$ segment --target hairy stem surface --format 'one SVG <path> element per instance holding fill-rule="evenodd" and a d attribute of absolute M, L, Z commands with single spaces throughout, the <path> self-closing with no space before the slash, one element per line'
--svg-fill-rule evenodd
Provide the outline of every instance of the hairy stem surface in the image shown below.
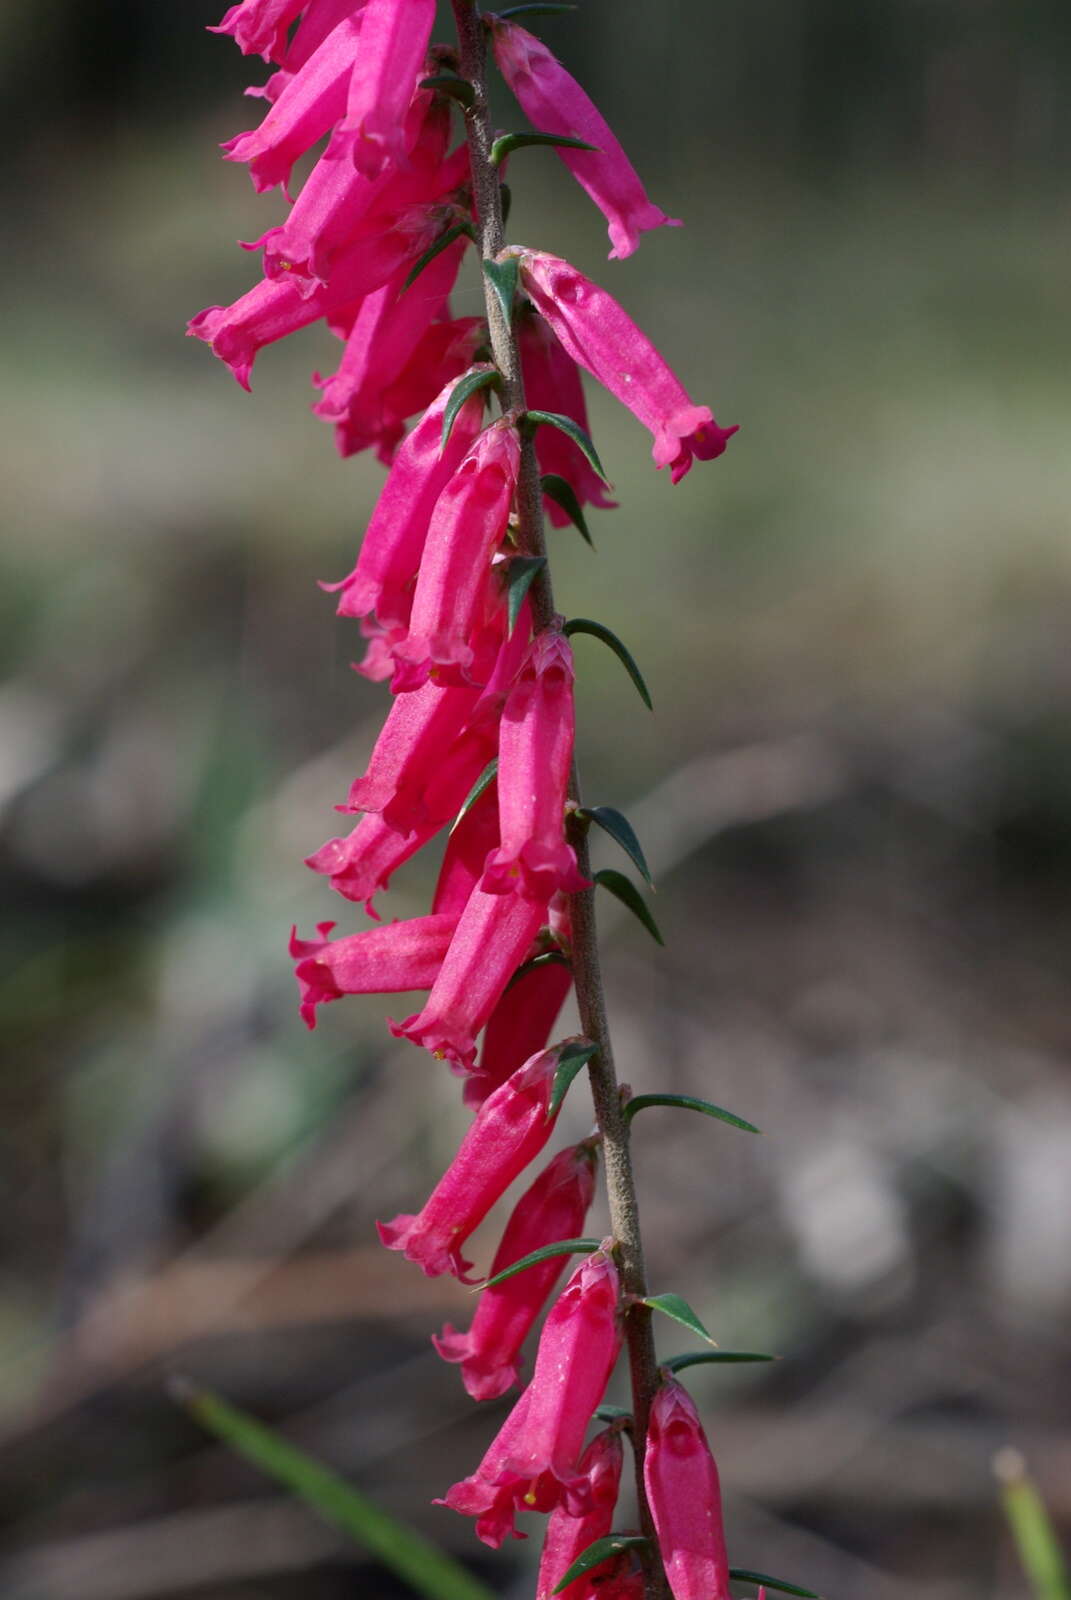
<path fill-rule="evenodd" d="M 572 896 L 573 969 L 582 1031 L 598 1048 L 588 1066 L 596 1119 L 602 1138 L 611 1225 L 617 1245 L 622 1284 L 626 1297 L 645 1296 L 647 1289 L 637 1197 L 629 1149 L 629 1130 L 614 1065 L 598 951 L 594 887 Z M 490 158 L 492 139 L 486 84 L 487 35 L 475 0 L 452 0 L 459 35 L 461 75 L 471 83 L 476 94 L 466 120 L 481 259 L 493 259 L 505 245 L 499 173 Z M 641 1526 L 655 1552 L 648 1573 L 649 1600 L 669 1600 L 645 1493 L 642 1469 L 650 1403 L 659 1380 L 649 1308 L 626 1301 L 625 1326 L 632 1388 L 637 1491 Z M 518 547 L 527 556 L 546 557 L 539 469 L 532 436 L 523 428 L 518 492 Z M 503 409 L 524 412 L 525 398 L 517 339 L 494 293 L 484 285 L 493 357 L 503 379 Z M 530 588 L 534 628 L 538 632 L 552 623 L 555 613 L 549 566 L 544 566 Z M 569 831 L 583 877 L 591 878 L 586 828 L 573 817 Z M 569 793 L 576 806 L 581 802 L 575 764 Z"/>

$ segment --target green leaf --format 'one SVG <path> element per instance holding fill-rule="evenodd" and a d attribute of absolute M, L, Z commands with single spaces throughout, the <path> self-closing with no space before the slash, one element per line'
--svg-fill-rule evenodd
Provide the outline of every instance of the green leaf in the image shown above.
<path fill-rule="evenodd" d="M 605 888 L 612 894 L 634 914 L 659 945 L 664 946 L 665 942 L 654 918 L 641 894 L 632 882 L 623 874 L 613 869 L 602 869 L 593 875 L 595 882 Z"/>
<path fill-rule="evenodd" d="M 507 588 L 508 600 L 508 627 L 511 634 L 515 626 L 522 604 L 534 579 L 547 566 L 546 557 L 534 557 L 518 556 L 511 559 L 508 564 Z"/>
<path fill-rule="evenodd" d="M 403 285 L 403 292 L 409 288 L 428 265 L 462 235 L 474 240 L 476 236 L 470 223 L 459 223 L 445 232 L 421 255 L 408 274 Z"/>
<path fill-rule="evenodd" d="M 651 1106 L 671 1106 L 696 1111 L 717 1119 L 733 1127 L 756 1134 L 762 1132 L 755 1125 L 707 1101 L 689 1096 L 670 1094 L 653 1094 L 634 1097 L 625 1104 L 625 1115 L 630 1120 L 639 1111 Z"/>
<path fill-rule="evenodd" d="M 493 140 L 490 151 L 490 161 L 495 166 L 499 166 L 504 159 L 518 149 L 535 146 L 551 146 L 561 148 L 569 148 L 598 153 L 598 147 L 576 138 L 549 133 L 531 132 L 520 132 L 503 135 Z"/>
<path fill-rule="evenodd" d="M 470 109 L 475 101 L 475 92 L 472 84 L 468 80 L 449 73 L 443 73 L 421 80 L 419 87 L 436 91 L 454 98 L 466 109 Z"/>
<path fill-rule="evenodd" d="M 572 485 L 563 477 L 557 474 L 548 473 L 541 476 L 541 486 L 544 494 L 560 506 L 592 549 L 595 548 L 580 502 Z"/>
<path fill-rule="evenodd" d="M 594 1568 L 631 1549 L 650 1550 L 650 1541 L 643 1536 L 611 1534 L 587 1547 L 568 1569 L 551 1592 L 556 1595 L 562 1592 L 568 1585 Z"/>
<path fill-rule="evenodd" d="M 212 1393 L 179 1380 L 172 1385 L 175 1397 L 198 1423 L 271 1478 L 280 1483 L 326 1521 L 345 1533 L 428 1600 L 494 1600 L 493 1593 L 458 1563 L 423 1538 L 418 1532 L 383 1512 L 345 1480 L 280 1437 L 277 1433 Z"/>
<path fill-rule="evenodd" d="M 500 20 L 506 20 L 517 15 L 526 14 L 530 16 L 539 15 L 549 16 L 573 12 L 579 9 L 577 4 L 555 3 L 542 3 L 542 0 L 537 3 L 529 3 L 517 5 L 501 11 L 496 14 Z"/>
<path fill-rule="evenodd" d="M 575 618 L 565 624 L 563 631 L 569 638 L 575 633 L 587 634 L 604 642 L 616 654 L 632 680 L 641 698 L 649 710 L 653 710 L 652 700 L 644 678 L 633 657 L 618 636 L 602 624 L 587 618 Z"/>
<path fill-rule="evenodd" d="M 608 1423 L 624 1420 L 632 1422 L 632 1412 L 626 1408 L 610 1404 L 602 1404 L 596 1408 L 594 1415 L 596 1419 Z"/>
<path fill-rule="evenodd" d="M 450 829 L 450 835 L 454 833 L 467 813 L 472 808 L 496 777 L 498 768 L 498 758 L 494 757 L 487 764 L 468 793 Z"/>
<path fill-rule="evenodd" d="M 512 190 L 505 182 L 500 181 L 499 187 L 503 229 L 507 225 L 512 207 Z"/>
<path fill-rule="evenodd" d="M 586 1041 L 565 1044 L 559 1051 L 558 1065 L 554 1077 L 547 1115 L 548 1120 L 556 1115 L 573 1081 L 581 1069 L 597 1052 L 597 1046 Z"/>
<path fill-rule="evenodd" d="M 448 442 L 453 424 L 462 407 L 471 395 L 486 387 L 499 385 L 501 379 L 496 369 L 473 371 L 467 374 L 458 381 L 444 410 L 442 438 L 443 447 Z"/>
<path fill-rule="evenodd" d="M 649 886 L 653 889 L 654 885 L 641 847 L 633 829 L 623 814 L 611 807 L 577 808 L 576 816 L 582 821 L 594 821 L 618 843 L 634 863 Z"/>
<path fill-rule="evenodd" d="M 1067 1568 L 1047 1509 L 1035 1485 L 1027 1473 L 1025 1461 L 1017 1450 L 1007 1448 L 998 1452 L 993 1464 L 994 1471 L 1001 1483 L 1001 1493 L 1004 1511 L 1015 1542 L 1021 1565 L 1029 1581 L 1036 1600 L 1068 1600 L 1071 1590 Z"/>
<path fill-rule="evenodd" d="M 676 1373 L 695 1365 L 717 1363 L 771 1362 L 779 1358 L 771 1355 L 749 1352 L 716 1350 L 718 1351 L 688 1352 L 672 1357 L 660 1364 L 671 1372 Z"/>
<path fill-rule="evenodd" d="M 517 257 L 509 257 L 505 261 L 483 260 L 481 264 L 484 275 L 491 286 L 501 309 L 507 328 L 511 324 L 519 271 L 519 261 Z"/>
<path fill-rule="evenodd" d="M 548 1244 L 526 1255 L 475 1287 L 476 1290 L 482 1290 L 495 1286 L 522 1271 L 541 1262 L 556 1256 L 580 1253 L 593 1253 L 601 1247 L 601 1240 L 592 1238 L 577 1238 Z"/>
<path fill-rule="evenodd" d="M 546 425 L 554 426 L 566 434 L 581 451 L 603 483 L 610 487 L 594 445 L 588 434 L 572 418 L 562 414 L 536 410 L 529 410 L 526 414 L 526 420 L 531 426 Z"/>
<path fill-rule="evenodd" d="M 514 972 L 506 986 L 507 991 L 531 973 L 550 965 L 558 965 L 571 969 L 571 961 L 559 950 L 552 950 L 532 958 L 524 963 Z"/>
<path fill-rule="evenodd" d="M 822 1600 L 816 1592 L 749 1569 L 730 1568 L 729 1577 L 737 1581 L 747 1582 L 788 1594 L 802 1597 L 806 1600 Z"/>
<path fill-rule="evenodd" d="M 637 1302 L 659 1311 L 668 1317 L 686 1327 L 712 1345 L 716 1344 L 693 1309 L 683 1297 L 671 1292 L 643 1297 Z"/>

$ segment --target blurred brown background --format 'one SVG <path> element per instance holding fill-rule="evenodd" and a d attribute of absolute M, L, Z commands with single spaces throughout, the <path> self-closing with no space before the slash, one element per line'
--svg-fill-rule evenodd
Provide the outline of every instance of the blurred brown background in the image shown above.
<path fill-rule="evenodd" d="M 775 1367 L 701 1370 L 695 1381 L 723 1472 L 733 1561 L 796 1578 L 839 1600 L 1024 1600 L 989 1464 L 1001 1445 L 1022 1448 L 1066 1532 L 1071 1516 L 1067 1318 L 1071 1302 L 1071 1087 L 1067 1075 L 1071 815 L 1067 387 L 1071 15 L 1064 0 L 755 0 L 746 6 L 585 1 L 576 17 L 536 25 L 603 105 L 662 204 L 688 227 L 648 236 L 631 262 L 607 265 L 603 224 L 549 151 L 515 158 L 513 239 L 566 253 L 617 292 L 722 421 L 743 424 L 727 455 L 671 491 L 633 420 L 594 396 L 594 430 L 623 507 L 595 517 L 596 557 L 569 533 L 554 539 L 559 604 L 617 628 L 643 663 L 657 703 L 650 719 L 609 654 L 581 641 L 581 747 L 588 797 L 626 808 L 653 858 L 666 952 L 608 912 L 605 950 L 622 1074 L 637 1087 L 697 1091 L 759 1122 L 761 1141 L 670 1112 L 649 1112 L 637 1136 L 655 1287 L 686 1292 L 723 1346 L 777 1350 Z M 263 354 L 250 397 L 181 329 L 186 316 L 251 284 L 253 264 L 231 241 L 256 236 L 280 214 L 214 146 L 260 114 L 240 93 L 263 69 L 205 31 L 223 4 L 52 0 L 2 13 L 5 247 L 0 855 L 5 909 L 0 1096 L 0 1505 L 7 1530 L 0 1589 L 17 1600 L 323 1600 L 404 1592 L 269 1484 L 204 1440 L 166 1398 L 165 1376 L 183 1371 L 252 1409 L 473 1564 L 502 1596 L 530 1595 L 538 1540 L 494 1556 L 430 1498 L 473 1467 L 503 1408 L 478 1413 L 427 1337 L 472 1302 L 377 1248 L 372 1219 L 419 1207 L 464 1124 L 453 1080 L 386 1036 L 379 1000 L 332 1006 L 313 1036 L 301 1029 L 285 943 L 290 921 L 361 920 L 300 863 L 336 826 L 331 807 L 363 764 L 385 701 L 347 669 L 357 643 L 313 581 L 345 573 L 383 474 L 365 458 L 343 463 L 308 406 L 310 370 L 332 365 L 332 340 L 320 330 Z M 414 862 L 383 907 L 413 915 L 425 905 L 434 864 Z M 477 309 L 471 272 L 456 304 Z M 568 1128 L 587 1129 L 577 1090 Z"/>

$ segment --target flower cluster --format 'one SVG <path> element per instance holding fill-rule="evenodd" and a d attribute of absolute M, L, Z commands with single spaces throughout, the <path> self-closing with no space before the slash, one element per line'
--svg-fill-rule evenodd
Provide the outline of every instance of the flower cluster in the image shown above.
<path fill-rule="evenodd" d="M 571 988 L 571 897 L 588 890 L 568 826 L 574 734 L 574 661 L 563 621 L 516 585 L 516 556 L 533 557 L 521 516 L 524 464 L 538 413 L 554 414 L 533 436 L 548 516 L 558 526 L 577 508 L 612 506 L 589 449 L 581 370 L 615 394 L 653 435 L 652 457 L 678 483 L 694 461 L 718 457 L 732 433 L 692 399 L 650 342 L 611 296 L 563 260 L 538 250 L 494 247 L 493 266 L 512 279 L 512 320 L 527 398 L 488 418 L 487 400 L 503 387 L 484 318 L 454 316 L 450 296 L 479 224 L 467 142 L 452 143 L 452 119 L 471 93 L 453 46 L 431 44 L 435 0 L 239 0 L 217 29 L 272 64 L 261 125 L 224 145 L 227 159 L 245 162 L 258 191 L 281 185 L 289 201 L 295 165 L 324 141 L 282 224 L 257 240 L 263 275 L 233 306 L 207 308 L 190 325 L 246 386 L 260 348 L 320 320 L 345 344 L 335 373 L 314 378 L 342 455 L 373 448 L 389 471 L 351 573 L 332 587 L 340 615 L 357 621 L 367 646 L 358 671 L 389 686 L 393 701 L 367 765 L 339 807 L 356 825 L 309 856 L 308 865 L 373 920 L 337 938 L 326 921 L 312 938 L 291 937 L 302 1017 L 313 1028 L 319 1006 L 349 994 L 426 992 L 422 1008 L 389 1028 L 452 1066 L 474 1116 L 455 1158 L 419 1213 L 379 1223 L 382 1242 L 431 1274 L 470 1275 L 465 1243 L 513 1182 L 540 1156 L 554 1132 L 564 1046 L 548 1043 Z M 477 1470 L 444 1496 L 495 1547 L 514 1532 L 517 1510 L 551 1512 L 538 1592 L 548 1595 L 580 1550 L 610 1532 L 621 1469 L 621 1423 L 586 1441 L 620 1350 L 627 1310 L 612 1238 L 579 1265 L 546 1315 L 530 1380 Z M 509 19 L 485 17 L 486 39 L 517 100 L 607 219 L 613 258 L 630 255 L 644 231 L 667 223 L 592 101 L 539 41 Z M 677 1600 L 728 1595 L 715 1469 L 689 1401 L 668 1377 L 656 1397 L 646 1460 L 648 1498 Z M 564 1258 L 557 1253 L 485 1290 L 467 1333 L 447 1326 L 433 1342 L 476 1399 L 495 1399 L 517 1383 L 524 1343 L 555 1289 Z M 518 1200 L 493 1263 L 493 1275 L 546 1245 L 579 1237 L 592 1198 L 599 1137 L 557 1152 Z M 384 923 L 374 905 L 398 868 L 452 823 L 428 915 Z M 641 1596 L 644 1575 L 629 1553 L 598 1575 L 597 1593 Z M 597 1592 L 586 1578 L 569 1586 L 572 1600 Z"/>

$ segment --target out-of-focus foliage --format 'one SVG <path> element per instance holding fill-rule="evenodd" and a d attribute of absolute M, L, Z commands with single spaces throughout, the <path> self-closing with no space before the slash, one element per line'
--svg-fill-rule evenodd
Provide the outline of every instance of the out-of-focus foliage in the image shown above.
<path fill-rule="evenodd" d="M 722 1348 L 779 1352 L 782 1361 L 690 1371 L 723 1469 L 735 1564 L 790 1574 L 841 1600 L 1018 1600 L 1024 1585 L 993 1494 L 989 1458 L 1010 1439 L 1024 1450 L 1059 1529 L 1070 1521 L 1065 1373 L 1071 1289 L 1068 1043 L 1071 794 L 1066 300 L 1069 20 L 1059 0 L 754 0 L 747 6 L 591 1 L 538 28 L 590 87 L 682 231 L 648 236 L 635 260 L 606 265 L 604 231 L 550 151 L 518 155 L 511 236 L 570 256 L 613 288 L 723 421 L 743 424 L 725 456 L 670 491 L 632 420 L 593 396 L 593 433 L 623 509 L 591 517 L 597 555 L 567 529 L 552 547 L 558 603 L 619 633 L 642 667 L 658 711 L 650 717 L 610 651 L 583 651 L 579 729 L 588 800 L 624 810 L 650 859 L 663 952 L 606 896 L 606 964 L 623 1072 L 636 1091 L 710 1098 L 762 1127 L 762 1140 L 666 1108 L 636 1121 L 654 1290 L 683 1292 Z M 454 1080 L 386 1036 L 378 1000 L 333 1006 L 313 1036 L 299 1027 L 285 941 L 290 921 L 359 917 L 302 867 L 370 748 L 384 700 L 347 668 L 358 644 L 314 582 L 346 572 L 382 475 L 374 463 L 337 461 L 307 379 L 333 357 L 326 334 L 264 353 L 249 397 L 181 328 L 187 314 L 243 291 L 256 264 L 232 242 L 258 236 L 279 214 L 213 146 L 260 115 L 240 92 L 262 69 L 201 29 L 217 10 L 148 0 L 49 4 L 5 9 L 3 374 L 0 875 L 5 909 L 0 1094 L 0 1505 L 12 1536 L 0 1587 L 21 1600 L 391 1596 L 393 1582 L 188 1425 L 164 1396 L 172 1365 L 235 1398 L 476 1567 L 498 1593 L 529 1594 L 534 1566 L 527 1546 L 492 1558 L 431 1498 L 471 1468 L 494 1427 L 430 1350 L 429 1331 L 471 1313 L 468 1295 L 378 1250 L 372 1220 L 420 1205 L 464 1124 Z M 426 907 L 428 870 L 414 862 L 383 907 L 400 916 Z M 480 304 L 472 271 L 458 310 Z"/>

